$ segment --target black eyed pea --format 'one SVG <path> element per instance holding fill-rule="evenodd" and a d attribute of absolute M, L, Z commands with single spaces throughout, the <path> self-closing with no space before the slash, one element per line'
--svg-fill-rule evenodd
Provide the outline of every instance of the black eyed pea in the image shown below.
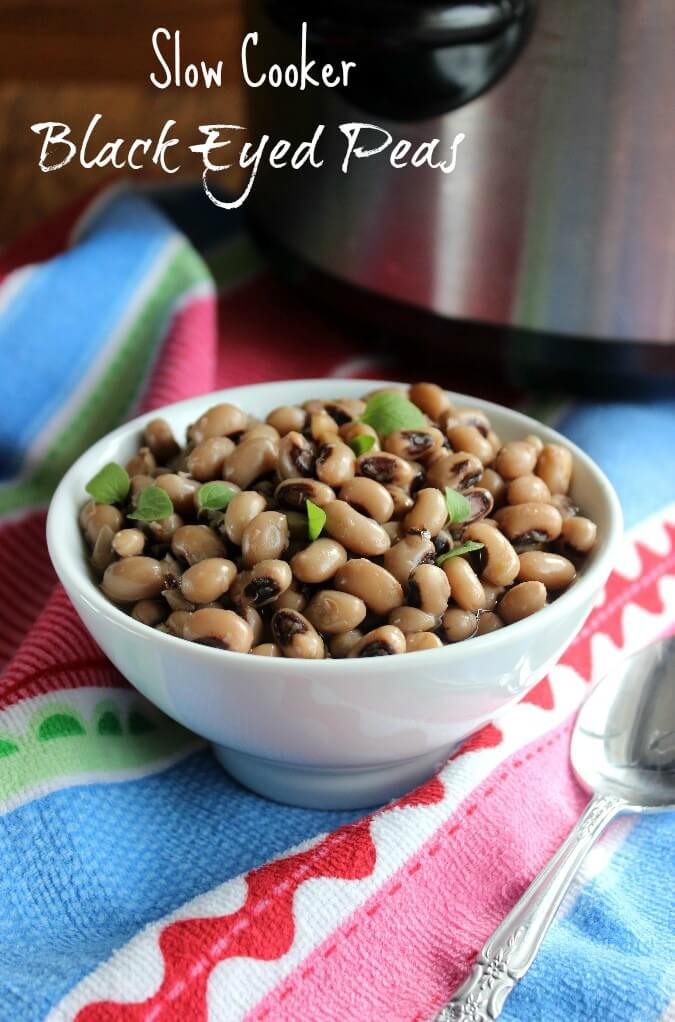
<path fill-rule="evenodd" d="M 118 557 L 124 558 L 125 557 L 142 555 L 145 544 L 145 535 L 141 529 L 135 528 L 127 528 L 121 530 L 113 535 L 112 540 L 112 548 Z"/>
<path fill-rule="evenodd" d="M 333 658 L 346 658 L 357 643 L 362 637 L 362 632 L 358 629 L 354 629 L 338 635 L 332 636 L 329 641 L 329 649 L 330 653 Z"/>
<path fill-rule="evenodd" d="M 553 506 L 557 508 L 560 513 L 563 520 L 577 516 L 579 512 L 579 508 L 573 500 L 566 494 L 551 494 L 549 501 Z"/>
<path fill-rule="evenodd" d="M 487 634 L 504 627 L 504 623 L 496 612 L 488 610 L 479 614 L 478 621 L 477 635 Z"/>
<path fill-rule="evenodd" d="M 266 423 L 274 427 L 282 438 L 291 432 L 301 432 L 305 427 L 307 420 L 307 412 L 303 409 L 297 406 L 279 406 L 269 413 L 266 419 Z"/>
<path fill-rule="evenodd" d="M 190 612 L 196 610 L 196 605 L 185 599 L 177 589 L 170 587 L 162 591 L 162 595 L 169 608 L 173 611 L 183 611 Z"/>
<path fill-rule="evenodd" d="M 491 445 L 495 459 L 503 445 L 501 438 L 492 428 L 487 432 L 486 438 Z"/>
<path fill-rule="evenodd" d="M 435 617 L 440 616 L 446 608 L 451 594 L 451 587 L 447 575 L 440 567 L 430 564 L 421 564 L 412 571 L 407 585 L 408 603 L 410 607 L 419 608 L 424 612 Z M 425 630 L 421 628 L 417 630 Z"/>
<path fill-rule="evenodd" d="M 131 616 L 137 621 L 150 627 L 154 627 L 166 619 L 168 612 L 167 606 L 165 602 L 161 600 L 151 599 L 145 599 L 136 603 L 132 609 Z"/>
<path fill-rule="evenodd" d="M 181 638 L 185 638 L 185 629 L 188 621 L 191 616 L 191 612 L 181 611 L 172 611 L 166 620 L 165 624 L 169 633 Z"/>
<path fill-rule="evenodd" d="M 406 652 L 409 653 L 429 650 L 432 649 L 442 648 L 443 644 L 439 636 L 431 632 L 418 632 L 416 633 L 410 633 L 406 634 Z"/>
<path fill-rule="evenodd" d="M 466 451 L 479 458 L 483 465 L 488 465 L 496 458 L 492 445 L 485 435 L 474 425 L 459 425 L 448 428 L 446 434 L 454 451 Z"/>
<path fill-rule="evenodd" d="M 148 522 L 147 527 L 154 541 L 160 544 L 169 544 L 177 530 L 182 527 L 184 523 L 182 517 L 174 512 L 166 518 L 159 520 Z"/>
<path fill-rule="evenodd" d="M 339 435 L 343 442 L 350 444 L 352 440 L 359 436 L 367 436 L 373 439 L 374 443 L 370 449 L 372 451 L 376 451 L 380 450 L 379 436 L 373 428 L 365 423 L 359 422 L 350 422 L 339 427 Z"/>
<path fill-rule="evenodd" d="M 239 612 L 243 612 L 246 605 L 244 591 L 251 577 L 251 571 L 245 570 L 240 570 L 228 591 L 228 602 Z"/>
<path fill-rule="evenodd" d="M 233 482 L 243 490 L 249 488 L 251 484 L 277 467 L 278 443 L 266 437 L 254 437 L 240 443 L 225 460 L 222 474 L 225 481 Z"/>
<path fill-rule="evenodd" d="M 366 402 L 360 399 L 343 398 L 333 401 L 325 402 L 324 408 L 332 417 L 340 427 L 360 418 L 364 413 L 366 409 Z"/>
<path fill-rule="evenodd" d="M 507 538 L 494 526 L 484 521 L 474 523 L 465 530 L 464 539 L 471 541 L 483 543 L 481 574 L 482 580 L 491 585 L 501 587 L 509 585 L 515 580 L 520 569 L 520 564 L 517 553 Z"/>
<path fill-rule="evenodd" d="M 80 525 L 90 546 L 93 547 L 102 528 L 107 527 L 113 534 L 121 530 L 124 522 L 123 516 L 119 509 L 112 505 L 98 503 L 90 501 L 85 504 L 80 513 L 79 520 Z"/>
<path fill-rule="evenodd" d="M 383 523 L 383 527 L 390 538 L 390 542 L 392 545 L 400 539 L 406 534 L 402 521 L 391 521 Z"/>
<path fill-rule="evenodd" d="M 474 636 L 478 628 L 478 616 L 477 612 L 455 607 L 451 607 L 446 610 L 442 618 L 442 628 L 448 642 L 453 643 L 463 641 Z"/>
<path fill-rule="evenodd" d="M 396 455 L 383 451 L 374 453 L 365 453 L 358 458 L 356 464 L 356 474 L 372 479 L 386 486 L 393 485 L 406 490 L 408 489 L 418 473 L 419 469 L 414 467 L 411 463 Z"/>
<path fill-rule="evenodd" d="M 349 654 L 349 658 L 366 658 L 400 654 L 406 652 L 406 643 L 405 636 L 399 628 L 391 625 L 385 625 L 374 629 L 363 636 L 352 649 Z"/>
<path fill-rule="evenodd" d="M 196 445 L 214 436 L 222 437 L 240 433 L 247 429 L 248 417 L 242 410 L 229 403 L 222 403 L 211 408 L 194 423 L 188 427 L 187 436 L 191 444 Z"/>
<path fill-rule="evenodd" d="M 430 426 L 413 430 L 403 430 L 395 431 L 387 435 L 384 441 L 384 450 L 407 460 L 423 462 L 443 445 L 444 439 L 443 433 L 435 427 Z"/>
<path fill-rule="evenodd" d="M 266 423 L 258 422 L 253 423 L 249 421 L 249 425 L 239 439 L 239 443 L 247 442 L 250 440 L 263 438 L 271 441 L 275 446 L 278 452 L 280 441 L 280 436 L 277 430 L 272 426 Z"/>
<path fill-rule="evenodd" d="M 281 649 L 274 643 L 263 643 L 253 647 L 251 650 L 252 655 L 271 657 L 282 657 L 283 655 Z"/>
<path fill-rule="evenodd" d="M 544 445 L 542 440 L 537 436 L 533 434 L 529 434 L 523 438 L 525 442 L 531 444 L 537 452 L 538 456 Z"/>
<path fill-rule="evenodd" d="M 464 496 L 469 503 L 470 509 L 469 513 L 462 524 L 467 525 L 476 522 L 490 515 L 494 505 L 494 500 L 489 490 L 481 487 L 473 487 L 464 491 Z"/>
<path fill-rule="evenodd" d="M 291 541 L 297 541 L 303 544 L 307 542 L 308 532 L 308 523 L 306 514 L 299 511 L 284 510 L 287 518 L 289 531 L 289 536 Z"/>
<path fill-rule="evenodd" d="M 265 630 L 265 625 L 262 617 L 258 610 L 249 605 L 237 608 L 237 614 L 244 619 L 251 629 L 253 635 L 252 644 L 257 645 L 262 642 Z"/>
<path fill-rule="evenodd" d="M 519 477 L 509 482 L 507 490 L 507 502 L 512 505 L 533 502 L 547 503 L 551 502 L 551 494 L 544 480 L 533 474 L 528 474 Z"/>
<path fill-rule="evenodd" d="M 233 611 L 217 608 L 203 608 L 196 611 L 188 616 L 183 625 L 183 637 L 198 643 L 215 646 L 235 652 L 248 653 L 253 645 L 253 630 L 244 619 Z"/>
<path fill-rule="evenodd" d="M 316 459 L 315 468 L 316 475 L 321 482 L 334 488 L 340 487 L 354 477 L 356 460 L 355 455 L 351 448 L 340 440 L 336 439 L 330 442 L 322 444 L 319 449 Z"/>
<path fill-rule="evenodd" d="M 190 515 L 194 509 L 195 494 L 200 488 L 200 483 L 181 474 L 173 473 L 166 473 L 157 477 L 154 481 L 154 485 L 164 490 L 170 498 L 175 512 L 183 517 Z"/>
<path fill-rule="evenodd" d="M 99 573 L 103 573 L 108 566 L 114 559 L 113 539 L 115 535 L 108 526 L 103 526 L 99 531 L 91 553 L 90 563 L 95 570 Z"/>
<path fill-rule="evenodd" d="M 454 556 L 444 562 L 443 569 L 449 581 L 453 600 L 462 609 L 476 613 L 485 607 L 485 595 L 480 581 L 467 560 L 461 556 Z"/>
<path fill-rule="evenodd" d="M 320 399 L 310 399 L 302 403 L 302 408 L 310 415 L 314 413 L 323 411 L 325 407 L 325 401 Z"/>
<path fill-rule="evenodd" d="M 378 615 L 383 616 L 404 603 L 403 589 L 399 581 L 383 567 L 365 558 L 348 560 L 335 574 L 333 584 L 335 589 L 355 595 L 362 599 L 370 611 Z"/>
<path fill-rule="evenodd" d="M 481 410 L 477 408 L 464 408 L 458 410 L 456 414 L 460 425 L 472 426 L 478 429 L 484 437 L 487 437 L 491 430 L 491 424 L 486 414 Z"/>
<path fill-rule="evenodd" d="M 357 476 L 344 483 L 340 490 L 339 497 L 361 513 L 381 524 L 389 522 L 394 512 L 394 503 L 391 495 L 386 488 L 379 483 L 363 476 Z"/>
<path fill-rule="evenodd" d="M 486 468 L 478 481 L 478 486 L 487 490 L 492 494 L 493 500 L 495 506 L 500 506 L 503 502 L 506 496 L 507 490 L 506 484 L 500 475 L 492 468 Z"/>
<path fill-rule="evenodd" d="M 427 477 L 428 484 L 434 486 L 443 491 L 446 487 L 461 490 L 474 486 L 483 474 L 483 463 L 474 455 L 468 452 L 458 451 L 459 452 L 441 454 L 428 468 Z"/>
<path fill-rule="evenodd" d="M 552 494 L 564 494 L 568 492 L 572 476 L 573 460 L 571 452 L 560 444 L 551 443 L 543 446 L 539 454 L 536 464 L 536 474 L 544 480 Z"/>
<path fill-rule="evenodd" d="M 184 525 L 177 529 L 173 534 L 171 541 L 171 550 L 174 555 L 192 565 L 208 558 L 225 558 L 226 551 L 222 541 L 215 531 L 205 525 Z"/>
<path fill-rule="evenodd" d="M 239 493 L 230 501 L 225 512 L 224 523 L 224 532 L 229 541 L 236 545 L 241 546 L 243 533 L 248 524 L 262 512 L 266 509 L 267 503 L 266 498 L 256 491 L 247 490 Z"/>
<path fill-rule="evenodd" d="M 321 444 L 331 442 L 337 439 L 338 431 L 338 424 L 326 410 L 322 409 L 321 410 L 310 413 L 309 430 L 311 437 L 316 443 Z"/>
<path fill-rule="evenodd" d="M 505 624 L 512 624 L 533 614 L 542 609 L 546 603 L 546 587 L 540 581 L 526 581 L 518 584 L 506 592 L 499 603 L 498 610 L 499 616 Z"/>
<path fill-rule="evenodd" d="M 165 465 L 180 454 L 180 449 L 169 423 L 161 417 L 156 417 L 146 424 L 144 431 L 144 441 L 153 454 L 158 464 Z"/>
<path fill-rule="evenodd" d="M 589 519 L 581 516 L 566 519 L 563 523 L 560 537 L 566 548 L 577 554 L 586 554 L 590 552 L 595 544 L 597 536 L 597 525 Z"/>
<path fill-rule="evenodd" d="M 384 567 L 401 585 L 405 585 L 414 569 L 419 565 L 425 563 L 433 563 L 435 559 L 435 548 L 431 540 L 421 535 L 409 534 L 388 549 L 384 555 Z"/>
<path fill-rule="evenodd" d="M 438 422 L 443 415 L 451 411 L 451 403 L 446 393 L 436 383 L 420 382 L 412 385 L 409 390 L 409 400 L 414 404 L 433 421 Z"/>
<path fill-rule="evenodd" d="M 415 607 L 404 605 L 391 611 L 388 618 L 388 624 L 398 627 L 406 635 L 420 632 L 431 631 L 439 626 L 439 618 Z"/>
<path fill-rule="evenodd" d="M 527 543 L 552 542 L 560 535 L 562 527 L 562 518 L 559 511 L 552 504 L 536 502 L 528 502 L 523 504 L 506 506 L 495 513 L 495 518 L 504 533 L 511 542 L 522 544 Z"/>
<path fill-rule="evenodd" d="M 283 592 L 271 603 L 272 610 L 291 609 L 303 613 L 308 601 L 305 592 L 300 587 L 297 582 L 293 580 L 290 587 Z"/>
<path fill-rule="evenodd" d="M 360 598 L 348 593 L 335 590 L 321 590 L 310 600 L 305 613 L 307 618 L 318 631 L 329 635 L 342 634 L 356 629 L 365 619 L 367 612 L 366 605 Z"/>
<path fill-rule="evenodd" d="M 393 504 L 393 512 L 392 517 L 397 520 L 402 518 L 414 505 L 415 498 L 406 490 L 401 487 L 390 484 L 386 484 L 385 488 L 392 498 Z"/>
<path fill-rule="evenodd" d="M 141 447 L 136 455 L 135 455 L 126 463 L 125 468 L 130 477 L 134 475 L 143 474 L 152 475 L 155 471 L 157 467 L 157 462 L 149 447 Z"/>
<path fill-rule="evenodd" d="M 229 589 L 237 575 L 236 565 L 230 560 L 219 557 L 203 559 L 194 564 L 185 571 L 180 579 L 180 590 L 185 599 L 194 604 L 202 604 L 211 603 L 221 598 Z"/>
<path fill-rule="evenodd" d="M 349 552 L 364 556 L 380 556 L 390 549 L 390 538 L 380 524 L 360 513 L 343 500 L 333 500 L 325 508 L 326 517 L 325 530 L 328 535 L 343 545 Z"/>
<path fill-rule="evenodd" d="M 485 597 L 485 611 L 493 611 L 496 607 L 505 590 L 505 586 L 498 586 L 488 583 L 482 576 L 481 581 Z"/>
<path fill-rule="evenodd" d="M 294 575 L 300 582 L 308 584 L 317 584 L 322 583 L 333 577 L 336 573 L 347 561 L 347 552 L 344 546 L 335 540 L 324 537 L 320 537 L 296 553 L 291 560 L 291 567 Z"/>
<path fill-rule="evenodd" d="M 451 550 L 453 546 L 453 540 L 448 530 L 444 528 L 433 539 L 435 550 L 436 558 L 440 557 Z"/>
<path fill-rule="evenodd" d="M 211 437 L 193 448 L 187 458 L 186 466 L 188 471 L 193 478 L 201 482 L 206 482 L 221 478 L 225 459 L 235 450 L 235 445 L 232 440 L 226 437 Z"/>
<path fill-rule="evenodd" d="M 243 532 L 241 541 L 242 559 L 244 566 L 250 568 L 259 561 L 280 558 L 289 545 L 289 535 L 288 524 L 285 514 L 277 511 L 263 511 L 247 524 Z"/>
<path fill-rule="evenodd" d="M 546 551 L 527 551 L 519 555 L 520 566 L 518 580 L 522 582 L 531 581 L 538 581 L 543 583 L 548 591 L 555 591 L 567 588 L 574 580 L 576 576 L 576 570 L 574 564 L 566 558 L 560 555 Z"/>
<path fill-rule="evenodd" d="M 165 587 L 165 567 L 162 562 L 150 557 L 137 556 L 125 558 L 112 563 L 106 568 L 102 582 L 102 589 L 106 596 L 114 602 L 123 603 L 136 603 L 141 600 L 157 598 Z"/>
<path fill-rule="evenodd" d="M 287 562 L 282 560 L 273 558 L 257 562 L 253 567 L 250 579 L 244 590 L 244 598 L 248 605 L 258 608 L 266 605 L 274 601 L 290 587 L 293 578 L 291 569 Z"/>
<path fill-rule="evenodd" d="M 311 500 L 316 505 L 324 508 L 331 502 L 335 500 L 335 493 L 330 487 L 316 480 L 297 477 L 282 481 L 277 487 L 274 493 L 274 497 L 281 506 L 292 509 L 304 511 L 307 500 Z"/>
<path fill-rule="evenodd" d="M 315 462 L 315 446 L 299 432 L 293 430 L 286 433 L 280 443 L 277 466 L 277 474 L 280 480 L 311 476 L 314 472 Z"/>
<path fill-rule="evenodd" d="M 416 532 L 427 532 L 431 538 L 437 537 L 448 519 L 448 510 L 444 494 L 436 488 L 428 487 L 420 490 L 416 493 L 414 507 L 404 516 L 403 525 L 405 531 Z"/>
<path fill-rule="evenodd" d="M 271 623 L 272 636 L 275 643 L 281 650 L 284 657 L 297 657 L 305 659 L 322 659 L 325 655 L 325 648 L 323 640 L 308 619 L 301 613 L 287 609 L 277 611 L 273 616 Z"/>
<path fill-rule="evenodd" d="M 511 441 L 502 447 L 495 460 L 495 469 L 505 480 L 509 481 L 533 473 L 537 462 L 537 453 L 533 446 L 523 441 Z"/>

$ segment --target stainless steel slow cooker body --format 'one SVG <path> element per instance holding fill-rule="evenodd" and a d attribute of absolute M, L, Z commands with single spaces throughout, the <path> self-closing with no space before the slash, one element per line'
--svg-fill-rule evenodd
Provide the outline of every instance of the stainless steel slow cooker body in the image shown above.
<path fill-rule="evenodd" d="M 249 202 L 259 233 L 331 300 L 376 323 L 478 356 L 495 351 L 515 373 L 576 386 L 610 380 L 618 384 L 670 386 L 675 379 L 675 135 L 671 125 L 675 86 L 675 5 L 667 0 L 538 0 L 534 20 L 530 4 L 422 4 L 427 10 L 492 9 L 493 22 L 482 35 L 451 41 L 417 37 L 407 46 L 405 33 L 365 26 L 361 34 L 320 15 L 323 5 L 314 4 L 315 23 L 300 4 L 258 2 L 251 5 L 249 23 L 261 33 L 256 60 L 285 62 L 297 54 L 298 20 L 307 15 L 316 53 L 322 59 L 347 51 L 366 71 L 349 90 L 255 89 L 250 92 L 253 131 L 302 140 L 324 122 L 323 167 L 283 171 L 261 169 Z M 446 150 L 457 133 L 464 133 L 455 171 L 449 176 L 427 168 L 393 169 L 385 159 L 358 160 L 343 175 L 344 138 L 336 126 L 351 121 L 368 121 L 415 142 L 438 137 Z M 435 78 L 419 70 L 426 61 L 436 65 Z M 513 17 L 495 28 L 500 7 Z M 406 0 L 392 5 L 405 15 Z M 378 0 L 381 18 L 387 2 Z"/>

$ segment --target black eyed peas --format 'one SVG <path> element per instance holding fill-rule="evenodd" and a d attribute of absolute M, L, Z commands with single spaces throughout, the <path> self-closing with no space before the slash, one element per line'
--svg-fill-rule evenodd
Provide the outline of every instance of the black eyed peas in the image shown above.
<path fill-rule="evenodd" d="M 291 565 L 294 575 L 300 582 L 310 584 L 320 584 L 333 577 L 336 573 L 347 561 L 347 552 L 344 546 L 335 540 L 321 537 L 298 552 L 291 558 Z"/>
<path fill-rule="evenodd" d="M 356 659 L 433 650 L 489 634 L 535 613 L 573 584 L 597 541 L 597 527 L 576 504 L 572 454 L 563 444 L 545 443 L 536 435 L 500 437 L 482 409 L 453 407 L 446 393 L 434 383 L 417 383 L 406 390 L 386 387 L 361 398 L 318 399 L 275 407 L 263 421 L 228 402 L 210 407 L 188 429 L 182 446 L 164 418 L 149 420 L 126 468 L 129 484 L 122 499 L 112 501 L 123 467 L 106 482 L 82 508 L 79 518 L 91 569 L 105 595 L 141 625 L 186 640 L 262 657 Z M 404 396 L 420 411 L 399 408 L 389 430 L 380 426 L 382 409 Z M 385 394 L 378 411 L 367 404 Z M 153 486 L 167 495 L 146 493 Z"/>
<path fill-rule="evenodd" d="M 264 511 L 251 520 L 243 531 L 241 542 L 242 561 L 245 567 L 251 567 L 258 561 L 282 557 L 289 544 L 289 536 L 287 519 L 283 513 L 275 511 Z"/>
<path fill-rule="evenodd" d="M 281 650 L 283 655 L 308 659 L 322 659 L 325 654 L 324 642 L 310 621 L 299 612 L 287 609 L 276 611 L 271 622 L 272 635 L 276 644 Z"/>
<path fill-rule="evenodd" d="M 379 523 L 362 514 L 344 500 L 334 500 L 325 507 L 326 519 L 325 529 L 330 536 L 339 542 L 351 553 L 363 556 L 380 556 L 390 549 L 390 538 Z"/>

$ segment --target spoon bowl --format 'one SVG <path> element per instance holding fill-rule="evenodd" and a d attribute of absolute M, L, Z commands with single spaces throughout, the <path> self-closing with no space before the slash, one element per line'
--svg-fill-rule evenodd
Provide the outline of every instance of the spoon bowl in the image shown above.
<path fill-rule="evenodd" d="M 578 716 L 571 743 L 572 765 L 578 780 L 590 792 L 619 797 L 629 804 L 624 808 L 637 812 L 675 808 L 675 636 L 646 647 L 628 658 L 596 686 L 582 707 Z"/>

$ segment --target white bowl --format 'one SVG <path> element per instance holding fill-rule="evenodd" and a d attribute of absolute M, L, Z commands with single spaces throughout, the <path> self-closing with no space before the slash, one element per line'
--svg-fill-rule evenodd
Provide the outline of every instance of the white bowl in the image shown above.
<path fill-rule="evenodd" d="M 380 384 L 375 381 L 322 379 L 283 382 L 235 388 L 184 401 L 139 417 L 103 438 L 77 460 L 59 485 L 50 506 L 47 526 L 48 548 L 57 573 L 82 620 L 107 656 L 133 685 L 171 717 L 214 743 L 216 756 L 232 775 L 255 791 L 282 802 L 316 808 L 361 808 L 395 798 L 431 775 L 456 744 L 518 700 L 546 674 L 583 623 L 612 567 L 623 520 L 616 494 L 601 470 L 580 450 L 552 430 L 523 415 L 491 403 L 451 392 L 453 403 L 484 409 L 504 441 L 534 433 L 547 442 L 562 442 L 572 449 L 576 461 L 571 496 L 598 525 L 599 543 L 571 590 L 534 616 L 493 633 L 451 646 L 394 657 L 316 661 L 255 657 L 191 643 L 151 629 L 135 621 L 105 598 L 90 575 L 77 520 L 87 482 L 107 461 L 125 462 L 137 448 L 144 423 L 159 413 L 169 421 L 178 437 L 208 406 L 227 400 L 262 419 L 276 405 L 299 403 L 313 397 L 358 396 Z"/>

